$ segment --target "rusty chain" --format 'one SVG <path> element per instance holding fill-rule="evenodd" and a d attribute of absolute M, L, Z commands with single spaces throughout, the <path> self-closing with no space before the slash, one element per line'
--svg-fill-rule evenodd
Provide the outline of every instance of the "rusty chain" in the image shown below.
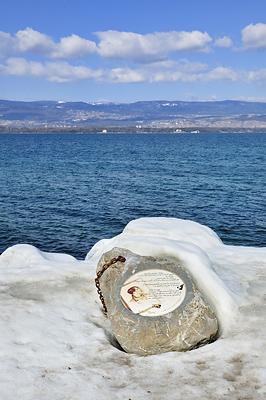
<path fill-rule="evenodd" d="M 121 255 L 116 258 L 111 259 L 111 261 L 103 265 L 102 269 L 101 270 L 97 272 L 97 276 L 95 279 L 95 283 L 97 290 L 98 295 L 99 293 L 99 297 L 103 306 L 105 314 L 106 312 L 107 314 L 107 309 L 103 295 L 100 287 L 100 283 L 99 280 L 105 271 L 112 265 L 119 261 L 121 262 L 125 262 L 127 260 L 122 256 Z"/>

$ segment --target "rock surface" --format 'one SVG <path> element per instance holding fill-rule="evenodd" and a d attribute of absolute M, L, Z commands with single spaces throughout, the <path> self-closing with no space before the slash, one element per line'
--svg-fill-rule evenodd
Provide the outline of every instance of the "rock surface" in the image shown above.
<path fill-rule="evenodd" d="M 114 336 L 120 345 L 126 352 L 141 355 L 149 355 L 158 354 L 170 351 L 187 351 L 211 342 L 215 337 L 218 330 L 218 323 L 215 314 L 203 296 L 196 287 L 191 278 L 182 266 L 181 260 L 165 259 L 140 256 L 122 248 L 114 248 L 101 256 L 97 268 L 97 272 L 102 271 L 103 267 L 113 259 L 122 256 L 127 260 L 123 262 L 117 262 L 109 266 L 103 273 L 99 279 L 100 288 L 107 310 L 107 315 L 110 321 Z"/>

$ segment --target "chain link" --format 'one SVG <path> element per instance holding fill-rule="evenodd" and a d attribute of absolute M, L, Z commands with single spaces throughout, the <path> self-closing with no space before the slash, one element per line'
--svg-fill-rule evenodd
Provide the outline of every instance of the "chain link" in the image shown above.
<path fill-rule="evenodd" d="M 105 314 L 106 312 L 107 314 L 107 309 L 103 295 L 100 287 L 100 283 L 99 280 L 105 271 L 112 265 L 119 261 L 121 262 L 125 262 L 127 260 L 122 256 L 121 255 L 116 258 L 110 259 L 112 260 L 108 263 L 104 264 L 101 270 L 97 272 L 97 276 L 95 279 L 95 283 L 97 290 L 98 295 L 99 293 L 99 297 L 103 306 Z"/>

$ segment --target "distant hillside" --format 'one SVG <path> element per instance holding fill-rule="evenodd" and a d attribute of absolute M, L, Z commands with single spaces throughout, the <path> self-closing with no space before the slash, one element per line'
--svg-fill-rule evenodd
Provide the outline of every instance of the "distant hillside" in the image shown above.
<path fill-rule="evenodd" d="M 107 103 L 96 103 L 49 101 L 24 102 L 0 100 L 0 127 L 40 127 L 44 128 L 61 127 L 101 127 L 108 126 L 127 127 L 132 126 L 161 128 L 174 127 L 182 129 L 188 127 L 215 127 L 266 128 L 266 103 L 254 102 L 233 101 L 199 102 L 167 101 L 141 101 L 129 104 Z"/>

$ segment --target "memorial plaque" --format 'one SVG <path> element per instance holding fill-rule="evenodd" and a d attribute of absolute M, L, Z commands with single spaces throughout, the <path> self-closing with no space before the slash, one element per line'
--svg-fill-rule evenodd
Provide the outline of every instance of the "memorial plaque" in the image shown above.
<path fill-rule="evenodd" d="M 110 322 L 113 333 L 113 342 L 117 341 L 126 352 L 142 355 L 158 354 L 169 351 L 183 351 L 192 349 L 212 341 L 217 332 L 218 324 L 215 314 L 206 300 L 197 288 L 190 275 L 186 270 L 181 259 L 156 258 L 147 256 L 141 256 L 122 248 L 114 248 L 103 254 L 98 263 L 95 282 L 104 311 Z"/>
<path fill-rule="evenodd" d="M 134 313 L 145 316 L 158 316 L 166 314 L 176 309 L 180 305 L 182 304 L 186 294 L 186 286 L 184 282 L 177 274 L 160 269 L 149 269 L 137 273 L 128 278 L 123 285 L 120 293 L 121 299 L 126 308 L 127 308 Z"/>

